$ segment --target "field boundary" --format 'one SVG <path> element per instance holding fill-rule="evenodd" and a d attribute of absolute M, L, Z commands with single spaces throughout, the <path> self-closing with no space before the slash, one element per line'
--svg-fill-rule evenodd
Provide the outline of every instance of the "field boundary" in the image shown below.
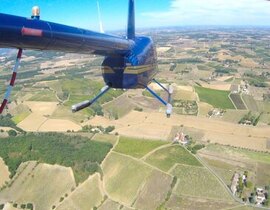
<path fill-rule="evenodd" d="M 231 94 L 232 94 L 231 92 L 228 96 L 233 105 L 236 110 L 238 110 L 235 104 L 231 98 Z"/>
<path fill-rule="evenodd" d="M 139 158 L 143 161 L 144 161 L 150 156 L 157 151 L 161 149 L 162 149 L 173 146 L 173 145 L 169 143 L 165 145 L 164 145 L 154 149 L 155 150 L 153 150 L 149 152 L 141 158 Z"/>
<path fill-rule="evenodd" d="M 138 161 L 143 164 L 144 164 L 152 169 L 154 169 L 166 174 L 170 176 L 173 176 L 167 172 L 163 171 L 160 169 L 144 161 L 140 159 L 135 158 L 131 156 L 124 154 L 113 151 L 111 152 L 125 157 L 127 157 L 133 159 L 133 160 Z"/>
<path fill-rule="evenodd" d="M 246 108 L 246 110 L 250 110 L 249 109 L 242 96 L 244 94 L 240 94 L 240 97 L 242 101 Z"/>

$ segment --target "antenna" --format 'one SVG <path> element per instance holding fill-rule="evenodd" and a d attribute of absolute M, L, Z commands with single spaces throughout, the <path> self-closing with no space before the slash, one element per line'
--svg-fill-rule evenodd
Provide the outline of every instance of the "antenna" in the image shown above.
<path fill-rule="evenodd" d="M 102 22 L 100 8 L 99 1 L 97 0 L 97 5 L 98 13 L 99 21 L 100 33 L 104 33 L 103 25 Z"/>

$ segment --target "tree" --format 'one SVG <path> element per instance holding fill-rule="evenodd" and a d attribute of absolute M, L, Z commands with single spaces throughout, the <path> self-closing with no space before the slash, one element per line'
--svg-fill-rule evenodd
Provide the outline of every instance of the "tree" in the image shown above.
<path fill-rule="evenodd" d="M 10 130 L 9 129 L 8 134 L 10 137 L 14 137 L 17 136 L 17 132 L 14 130 Z"/>
<path fill-rule="evenodd" d="M 254 195 L 250 197 L 249 198 L 249 202 L 253 204 L 254 204 L 256 200 Z"/>
<path fill-rule="evenodd" d="M 114 129 L 115 131 L 115 126 L 107 126 L 109 127 L 105 128 L 105 133 L 109 133 L 113 131 Z"/>

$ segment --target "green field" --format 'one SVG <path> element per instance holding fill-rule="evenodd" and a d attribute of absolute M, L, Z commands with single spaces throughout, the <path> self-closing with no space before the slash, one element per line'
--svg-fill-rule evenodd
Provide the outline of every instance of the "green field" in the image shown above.
<path fill-rule="evenodd" d="M 31 114 L 31 112 L 30 111 L 26 112 L 28 111 L 24 112 L 23 112 L 14 116 L 13 118 L 12 116 L 12 119 L 15 124 L 19 124 L 21 122 Z"/>
<path fill-rule="evenodd" d="M 29 134 L 24 136 L 0 139 L 0 155 L 8 166 L 12 176 L 14 176 L 19 165 L 23 162 L 34 160 L 45 163 L 52 164 L 57 164 L 72 168 L 74 172 L 77 183 L 83 181 L 91 174 L 99 170 L 99 165 L 103 160 L 111 148 L 112 144 L 93 141 L 91 141 L 87 138 L 79 136 L 72 136 L 55 133 L 42 133 L 40 134 Z"/>
<path fill-rule="evenodd" d="M 168 144 L 168 142 L 163 141 L 159 141 L 142 139 L 138 139 L 127 137 L 120 137 L 119 142 L 114 150 L 117 152 L 132 156 L 137 158 L 141 158 L 142 157 L 151 151 L 163 145 Z"/>
<path fill-rule="evenodd" d="M 54 93 L 50 90 L 43 90 L 36 93 L 36 94 L 29 99 L 29 101 L 35 101 L 50 102 L 56 102 L 58 101 Z"/>
<path fill-rule="evenodd" d="M 200 100 L 200 101 L 208 103 L 212 105 L 217 108 L 226 109 L 235 109 L 234 106 L 228 96 L 230 92 L 229 91 L 225 91 L 210 89 L 197 86 L 195 86 L 195 89 L 199 96 Z"/>
<path fill-rule="evenodd" d="M 179 196 L 183 195 L 188 196 L 192 196 L 206 198 L 222 200 L 230 200 L 230 197 L 228 193 L 213 175 L 205 168 L 191 166 L 183 165 L 179 165 L 170 173 L 173 175 L 177 177 L 178 178 L 178 182 L 176 187 L 174 191 L 175 194 Z"/>
<path fill-rule="evenodd" d="M 105 160 L 102 166 L 104 177 L 103 175 L 104 184 L 105 188 L 109 195 L 113 200 L 120 201 L 126 204 L 131 205 L 135 201 L 138 191 L 142 187 L 146 180 L 153 170 L 148 166 L 141 161 L 137 161 L 133 159 L 114 152 L 112 152 Z"/>
<path fill-rule="evenodd" d="M 65 102 L 64 106 L 68 107 L 70 109 L 71 106 L 86 100 L 89 100 L 98 94 L 103 86 L 104 85 L 100 82 L 93 80 L 76 78 L 74 79 L 70 79 L 62 80 L 61 83 L 62 91 L 69 95 L 69 100 Z M 123 92 L 119 90 L 109 90 L 104 96 L 99 99 L 98 103 L 91 107 L 92 108 L 85 109 L 81 112 L 86 115 L 89 116 L 93 116 L 98 108 L 100 108 L 99 105 L 111 101 L 115 98 L 121 95 Z"/>
<path fill-rule="evenodd" d="M 146 162 L 155 166 L 164 171 L 168 171 L 171 168 L 177 163 L 182 164 L 197 166 L 201 166 L 197 159 L 182 147 L 178 145 L 177 145 L 169 147 L 158 150 L 151 155 L 146 159 Z"/>

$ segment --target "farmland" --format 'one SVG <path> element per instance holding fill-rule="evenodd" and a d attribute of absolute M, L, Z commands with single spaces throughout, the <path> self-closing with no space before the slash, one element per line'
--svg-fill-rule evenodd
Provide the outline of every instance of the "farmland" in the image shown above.
<path fill-rule="evenodd" d="M 63 201 L 56 209 L 59 210 L 78 210 L 76 209 L 86 210 L 91 209 L 96 206 L 99 206 L 103 200 L 103 193 L 100 188 L 101 185 L 100 176 L 97 174 L 94 175 L 88 178 L 83 184 L 78 187 L 66 198 Z"/>
<path fill-rule="evenodd" d="M 84 181 L 91 174 L 92 174 L 98 170 L 100 164 L 113 145 L 112 144 L 92 141 L 87 138 L 76 136 L 68 136 L 61 134 L 52 133 L 50 134 L 29 134 L 25 136 L 2 139 L 0 139 L 1 144 L 0 151 L 0 155 L 8 166 L 12 176 L 14 176 L 19 165 L 23 162 L 30 160 L 35 160 L 50 164 L 59 164 L 68 167 L 72 167 L 74 172 L 77 183 Z"/>
<path fill-rule="evenodd" d="M 8 137 L 8 130 L 21 128 L 28 132 L 62 132 L 67 134 L 31 133 L 17 132 L 18 137 L 4 139 L 0 139 L 0 155 L 4 161 L 0 166 L 0 183 L 4 183 L 0 195 L 0 208 L 8 202 L 20 209 L 26 204 L 34 205 L 36 209 L 74 209 L 157 210 L 171 210 L 254 209 L 244 207 L 228 198 L 225 189 L 207 168 L 201 165 L 204 161 L 228 186 L 235 171 L 243 172 L 248 170 L 248 177 L 253 186 L 244 192 L 243 197 L 256 186 L 264 186 L 268 184 L 270 175 L 269 152 L 270 115 L 269 90 L 270 79 L 269 40 L 269 29 L 253 29 L 221 28 L 199 29 L 189 28 L 142 31 L 142 33 L 152 36 L 157 43 L 159 68 L 156 78 L 166 86 L 170 83 L 174 88 L 173 99 L 174 111 L 170 119 L 165 117 L 165 108 L 141 89 L 122 91 L 111 90 L 93 106 L 77 113 L 72 113 L 69 106 L 97 95 L 103 85 L 100 68 L 103 58 L 99 56 L 27 51 L 24 55 L 16 86 L 4 118 L 0 117 L 1 137 Z M 183 148 L 171 143 L 177 132 L 182 132 L 192 138 L 192 142 L 206 145 L 197 154 L 201 161 Z M 15 52 L 3 54 L 0 49 L 0 94 L 3 95 L 8 73 L 14 63 Z M 114 135 L 79 133 L 83 126 L 115 126 Z M 237 124 L 250 111 L 253 116 L 261 116 L 256 126 Z M 156 84 L 149 85 L 166 99 L 167 97 Z M 207 113 L 222 110 L 222 115 L 209 117 Z M 230 91 L 234 92 L 229 98 Z M 13 175 L 10 181 L 9 174 Z"/>
<path fill-rule="evenodd" d="M 242 119 L 244 115 L 248 114 L 249 111 L 247 110 L 227 110 L 224 115 L 222 119 L 222 120 L 235 123 L 237 124 Z"/>
<path fill-rule="evenodd" d="M 135 203 L 135 207 L 139 209 L 146 210 L 153 210 L 157 208 L 164 201 L 165 201 L 167 194 L 170 190 L 173 179 L 172 176 L 169 175 L 156 170 L 154 170 L 147 179 L 145 184 L 140 191 L 138 195 L 137 199 Z"/>
<path fill-rule="evenodd" d="M 235 148 L 226 146 L 214 145 L 211 144 L 199 152 L 199 154 L 207 163 L 227 184 L 231 184 L 231 178 L 236 170 L 240 172 L 248 171 L 249 175 L 249 180 L 252 186 L 262 186 L 266 185 L 270 183 L 269 176 L 270 178 L 270 169 L 269 171 L 270 166 L 269 161 L 270 163 L 270 155 L 266 153 L 257 152 L 244 149 Z"/>
<path fill-rule="evenodd" d="M 236 203 L 232 202 L 215 200 L 211 199 L 197 198 L 196 196 L 195 198 L 187 196 L 178 196 L 173 194 L 171 197 L 171 198 L 166 205 L 167 208 L 175 210 L 190 209 L 197 209 L 199 205 L 200 210 L 212 210 L 223 209 L 232 208 L 237 205 Z M 242 206 L 239 208 L 242 210 Z"/>
<path fill-rule="evenodd" d="M 214 176 L 210 173 L 207 169 L 198 167 L 182 165 L 177 165 L 177 167 L 170 173 L 173 175 L 177 177 L 179 181 L 178 182 L 176 187 L 174 191 L 175 194 L 179 196 L 181 195 L 206 198 L 210 199 L 225 200 L 229 200 L 231 199 L 229 195 Z M 208 189 L 210 188 L 211 190 Z"/>
<path fill-rule="evenodd" d="M 195 157 L 193 156 L 182 147 L 177 145 L 176 146 L 172 146 L 164 148 L 161 149 L 154 152 L 154 153 L 147 157 L 146 162 L 155 166 L 159 168 L 164 171 L 168 171 L 170 169 L 176 164 L 184 164 L 188 165 L 201 166 L 201 164 L 197 161 Z"/>
<path fill-rule="evenodd" d="M 161 141 L 157 141 L 142 139 L 138 139 L 125 137 L 121 137 L 119 140 L 119 142 L 114 150 L 117 152 L 132 156 L 136 158 L 140 158 L 156 148 L 157 148 L 163 145 L 167 144 L 167 142 Z"/>
<path fill-rule="evenodd" d="M 58 196 L 70 192 L 72 188 L 76 186 L 73 174 L 71 168 L 67 168 L 59 166 L 52 166 L 45 164 L 39 164 L 36 162 L 29 162 L 20 166 L 20 174 L 14 178 L 10 185 L 6 188 L 0 192 L 0 202 L 12 201 L 18 205 L 25 204 L 25 202 L 31 203 L 35 203 L 36 208 L 40 210 L 47 210 L 52 208 L 52 206 L 58 203 Z"/>
<path fill-rule="evenodd" d="M 109 199 L 108 199 L 97 209 L 100 210 L 104 210 L 113 209 L 118 210 L 120 208 L 120 204 L 116 202 Z"/>
<path fill-rule="evenodd" d="M 151 168 L 143 163 L 128 157 L 113 152 L 106 158 L 102 165 L 104 176 L 104 185 L 106 190 L 110 196 L 112 198 L 116 201 L 120 201 L 125 204 L 129 206 L 135 201 L 138 190 L 141 188 L 147 177 L 151 174 L 152 170 Z"/>
<path fill-rule="evenodd" d="M 270 155 L 267 153 L 252 151 L 245 149 L 231 147 L 218 145 L 210 144 L 203 150 L 205 150 L 222 154 L 226 155 L 224 156 L 236 157 L 236 158 L 240 156 L 246 158 L 260 162 L 265 163 L 269 163 L 270 161 Z"/>
<path fill-rule="evenodd" d="M 230 97 L 233 102 L 234 106 L 235 104 L 236 109 L 243 110 L 247 109 L 246 108 L 246 107 L 242 99 L 240 94 L 230 94 Z"/>
<path fill-rule="evenodd" d="M 249 95 L 243 95 L 243 97 L 242 95 L 243 99 L 249 110 L 257 112 L 258 111 L 259 111 L 257 104 L 253 97 Z"/>
<path fill-rule="evenodd" d="M 36 101 L 51 102 L 57 102 L 57 99 L 52 91 L 48 90 L 45 90 L 38 92 L 28 100 L 32 101 Z"/>
<path fill-rule="evenodd" d="M 200 100 L 200 101 L 208 103 L 212 105 L 217 108 L 228 109 L 234 109 L 234 107 L 232 103 L 229 98 L 229 91 L 225 91 L 210 89 L 197 86 L 196 85 L 195 89 L 199 96 Z"/>
<path fill-rule="evenodd" d="M 118 139 L 118 137 L 116 136 L 111 135 L 107 134 L 95 134 L 92 139 L 92 140 L 97 141 L 109 143 L 113 145 L 117 143 Z"/>
<path fill-rule="evenodd" d="M 7 167 L 1 157 L 0 159 L 0 170 L 1 174 L 0 179 L 0 188 L 6 183 L 4 182 L 8 182 L 9 180 L 9 172 L 8 167 Z"/>
<path fill-rule="evenodd" d="M 118 98 L 110 102 L 103 105 L 103 107 L 105 114 L 107 114 L 109 118 L 113 119 L 117 119 L 122 117 L 127 114 L 136 107 L 126 95 L 123 95 Z M 125 104 L 125 106 L 122 105 Z"/>

